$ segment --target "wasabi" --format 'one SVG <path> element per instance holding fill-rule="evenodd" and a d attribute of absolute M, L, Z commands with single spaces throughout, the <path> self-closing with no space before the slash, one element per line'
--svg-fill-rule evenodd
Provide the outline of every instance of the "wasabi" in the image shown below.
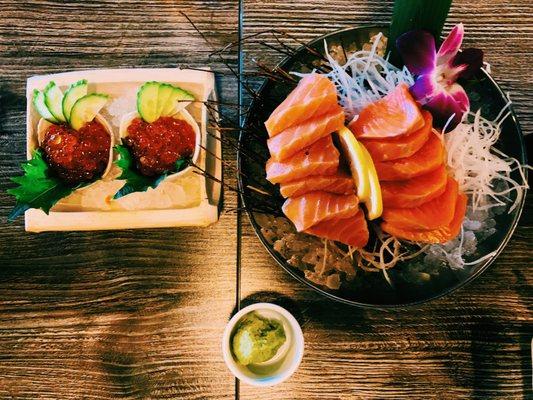
<path fill-rule="evenodd" d="M 237 362 L 243 365 L 255 364 L 267 361 L 273 358 L 276 354 L 279 348 L 285 343 L 286 339 L 285 333 L 282 325 L 279 321 L 264 318 L 254 313 L 250 313 L 243 318 L 238 324 L 232 340 L 232 350 Z"/>

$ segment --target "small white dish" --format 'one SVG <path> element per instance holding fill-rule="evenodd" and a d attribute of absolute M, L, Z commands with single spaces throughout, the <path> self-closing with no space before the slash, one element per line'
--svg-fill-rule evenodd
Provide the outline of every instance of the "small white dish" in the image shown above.
<path fill-rule="evenodd" d="M 222 339 L 222 353 L 226 364 L 235 377 L 250 385 L 264 387 L 276 385 L 288 379 L 296 370 L 299 366 L 303 357 L 304 347 L 304 340 L 302 331 L 300 326 L 296 320 L 288 311 L 281 307 L 270 303 L 257 303 L 246 307 L 241 310 L 232 317 L 225 328 Z M 286 337 L 286 342 L 279 348 L 277 353 L 272 359 L 262 363 L 249 365 L 245 366 L 238 363 L 233 356 L 231 341 L 237 325 L 242 319 L 246 315 L 253 312 L 265 318 L 277 320 L 282 324 Z"/>
<path fill-rule="evenodd" d="M 180 119 L 188 123 L 193 129 L 195 133 L 195 149 L 192 158 L 192 164 L 198 165 L 200 154 L 201 132 L 198 124 L 196 121 L 186 109 L 183 109 L 171 117 L 176 119 Z M 128 136 L 128 132 L 127 130 L 132 121 L 136 118 L 141 118 L 137 111 L 133 111 L 123 116 L 120 123 L 119 134 L 120 139 L 124 138 Z M 180 171 L 169 175 L 164 180 L 171 180 L 185 174 L 192 169 L 196 167 L 193 166 L 189 166 Z"/>
<path fill-rule="evenodd" d="M 84 190 L 98 182 L 101 179 L 105 178 L 109 173 L 113 165 L 113 150 L 115 142 L 115 137 L 112 129 L 110 125 L 106 119 L 102 115 L 98 114 L 95 116 L 95 120 L 101 124 L 110 136 L 109 158 L 105 169 L 101 177 L 97 179 L 93 182 L 76 190 Z M 37 127 L 37 142 L 39 147 L 41 145 L 47 131 L 49 127 L 54 124 L 43 118 L 40 118 Z"/>

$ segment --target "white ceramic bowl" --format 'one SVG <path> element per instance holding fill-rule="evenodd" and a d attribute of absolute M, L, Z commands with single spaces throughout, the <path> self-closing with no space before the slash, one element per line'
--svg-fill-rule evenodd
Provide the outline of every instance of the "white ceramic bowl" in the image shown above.
<path fill-rule="evenodd" d="M 195 149 L 192 158 L 192 163 L 198 166 L 198 160 L 200 156 L 200 152 L 201 134 L 199 126 L 195 119 L 190 114 L 186 109 L 182 109 L 176 114 L 171 117 L 182 120 L 190 124 L 195 133 Z M 119 136 L 121 139 L 127 137 L 128 133 L 127 129 L 131 123 L 135 118 L 140 118 L 140 115 L 135 111 L 125 115 L 122 117 L 119 129 Z M 178 172 L 169 175 L 164 179 L 174 179 L 184 174 L 194 167 L 189 165 L 188 167 Z"/>
<path fill-rule="evenodd" d="M 228 323 L 225 329 L 222 340 L 222 350 L 225 363 L 233 374 L 242 381 L 253 386 L 260 386 L 264 387 L 278 384 L 288 379 L 296 370 L 300 364 L 303 356 L 304 348 L 304 340 L 302 331 L 296 319 L 287 311 L 282 307 L 269 303 L 257 303 L 244 308 L 234 315 Z M 283 326 L 286 336 L 286 342 L 278 351 L 274 358 L 266 362 L 258 364 L 245 366 L 239 364 L 235 359 L 232 353 L 231 346 L 231 341 L 235 330 L 238 323 L 243 317 L 251 312 L 255 312 L 259 315 L 266 318 L 278 320 Z"/>
<path fill-rule="evenodd" d="M 83 190 L 91 186 L 96 183 L 100 179 L 105 178 L 109 173 L 113 165 L 113 150 L 115 142 L 115 138 L 111 126 L 103 116 L 99 114 L 95 115 L 95 120 L 101 124 L 110 136 L 110 141 L 109 156 L 107 164 L 102 176 L 90 184 L 78 189 L 79 190 Z M 41 118 L 38 123 L 37 130 L 37 138 L 38 146 L 40 146 L 48 129 L 53 123 Z"/>

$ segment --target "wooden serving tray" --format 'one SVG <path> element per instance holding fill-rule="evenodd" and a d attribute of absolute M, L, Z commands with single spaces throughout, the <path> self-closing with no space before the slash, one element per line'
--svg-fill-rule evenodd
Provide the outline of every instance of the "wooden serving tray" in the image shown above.
<path fill-rule="evenodd" d="M 162 182 L 157 188 L 139 193 L 133 193 L 117 200 L 112 200 L 113 195 L 124 182 L 114 179 L 121 173 L 115 165 L 109 176 L 88 187 L 79 189 L 56 204 L 48 215 L 41 210 L 31 209 L 25 212 L 25 229 L 30 232 L 121 229 L 193 226 L 207 226 L 217 221 L 219 213 L 218 206 L 221 194 L 221 184 L 191 170 L 175 180 Z M 199 125 L 201 133 L 201 143 L 208 151 L 202 150 L 197 166 L 221 182 L 222 176 L 221 156 L 220 130 L 211 127 L 217 124 L 207 123 L 211 117 L 203 101 L 216 100 L 214 73 L 208 69 L 204 71 L 173 68 L 161 69 L 109 69 L 78 71 L 30 77 L 27 81 L 27 157 L 31 159 L 31 152 L 36 146 L 36 129 L 40 117 L 31 102 L 34 89 L 42 89 L 51 79 L 63 90 L 80 79 L 88 79 L 89 91 L 109 94 L 113 98 L 100 114 L 110 123 L 117 143 L 120 118 L 124 114 L 135 110 L 136 89 L 143 83 L 152 80 L 171 83 L 193 93 L 197 100 L 186 108 Z"/>

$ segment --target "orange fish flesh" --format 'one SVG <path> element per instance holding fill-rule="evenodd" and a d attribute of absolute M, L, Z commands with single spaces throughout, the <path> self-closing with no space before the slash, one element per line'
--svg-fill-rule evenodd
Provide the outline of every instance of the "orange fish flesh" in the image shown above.
<path fill-rule="evenodd" d="M 380 182 L 382 193 L 384 208 L 410 208 L 418 206 L 434 199 L 442 194 L 446 190 L 447 178 L 446 166 L 442 165 L 440 167 L 423 175 L 418 176 L 411 179 L 398 181 L 384 181 Z"/>
<path fill-rule="evenodd" d="M 304 231 L 321 222 L 337 218 L 343 219 L 355 216 L 359 210 L 359 200 L 355 194 L 343 195 L 329 193 L 322 191 L 316 191 L 307 193 L 301 196 L 288 198 L 285 202 L 282 207 L 283 212 L 293 223 L 299 232 Z"/>
<path fill-rule="evenodd" d="M 345 118 L 343 108 L 337 105 L 334 109 L 326 114 L 311 118 L 301 123 L 286 129 L 267 141 L 268 148 L 273 159 L 278 161 L 282 161 L 292 156 L 302 149 L 309 146 L 320 139 L 343 127 Z"/>
<path fill-rule="evenodd" d="M 424 119 L 417 104 L 410 93 L 407 84 L 400 84 L 390 93 L 384 97 L 368 105 L 362 110 L 357 118 L 352 121 L 349 125 L 350 130 L 354 133 L 357 138 L 388 138 L 397 136 L 420 129 L 424 124 Z"/>
<path fill-rule="evenodd" d="M 339 165 L 339 152 L 334 145 L 331 135 L 319 140 L 309 147 L 302 150 L 286 160 L 279 162 L 271 158 L 267 161 L 266 168 L 267 180 L 274 184 L 277 183 L 294 181 L 312 175 L 332 175 L 336 173 Z"/>
<path fill-rule="evenodd" d="M 382 230 L 397 238 L 420 243 L 445 243 L 455 238 L 459 234 L 466 211 L 467 196 L 462 193 L 460 193 L 457 198 L 455 208 L 455 213 L 452 220 L 449 224 L 433 230 L 411 230 L 395 226 L 394 224 L 386 222 L 381 223 Z"/>
<path fill-rule="evenodd" d="M 380 162 L 374 162 L 380 181 L 385 181 L 404 180 L 425 174 L 432 171 L 441 166 L 444 160 L 444 147 L 440 140 L 433 132 L 430 137 L 423 147 L 412 156 L 395 160 Z"/>
<path fill-rule="evenodd" d="M 426 142 L 429 138 L 432 130 L 432 115 L 427 111 L 423 110 L 422 114 L 424 118 L 424 126 L 414 132 L 405 134 L 391 138 L 373 139 L 362 139 L 361 141 L 371 155 L 374 162 L 393 160 L 401 158 L 409 157 L 416 153 Z"/>
<path fill-rule="evenodd" d="M 282 196 L 286 198 L 289 197 L 298 196 L 313 191 L 322 191 L 339 194 L 347 194 L 354 193 L 355 189 L 354 182 L 351 176 L 343 172 L 339 172 L 334 175 L 320 176 L 309 176 L 293 181 L 280 184 L 280 191 Z"/>
<path fill-rule="evenodd" d="M 265 123 L 268 134 L 272 137 L 280 133 L 290 127 L 298 124 L 308 119 L 328 112 L 337 106 L 337 93 L 334 84 L 324 75 L 314 73 L 308 75 L 301 79 L 297 86 L 277 108 L 272 113 Z"/>
<path fill-rule="evenodd" d="M 359 210 L 354 217 L 346 218 L 337 218 L 324 221 L 317 224 L 305 230 L 306 233 L 323 238 L 343 243 L 350 246 L 361 248 L 367 244 L 369 237 L 369 233 L 363 210 Z"/>
<path fill-rule="evenodd" d="M 455 207 L 458 194 L 458 183 L 452 178 L 448 178 L 445 192 L 440 196 L 415 208 L 388 208 L 384 210 L 382 217 L 385 221 L 399 228 L 414 230 L 430 230 L 439 228 L 439 227 L 448 225 L 454 217 Z"/>

